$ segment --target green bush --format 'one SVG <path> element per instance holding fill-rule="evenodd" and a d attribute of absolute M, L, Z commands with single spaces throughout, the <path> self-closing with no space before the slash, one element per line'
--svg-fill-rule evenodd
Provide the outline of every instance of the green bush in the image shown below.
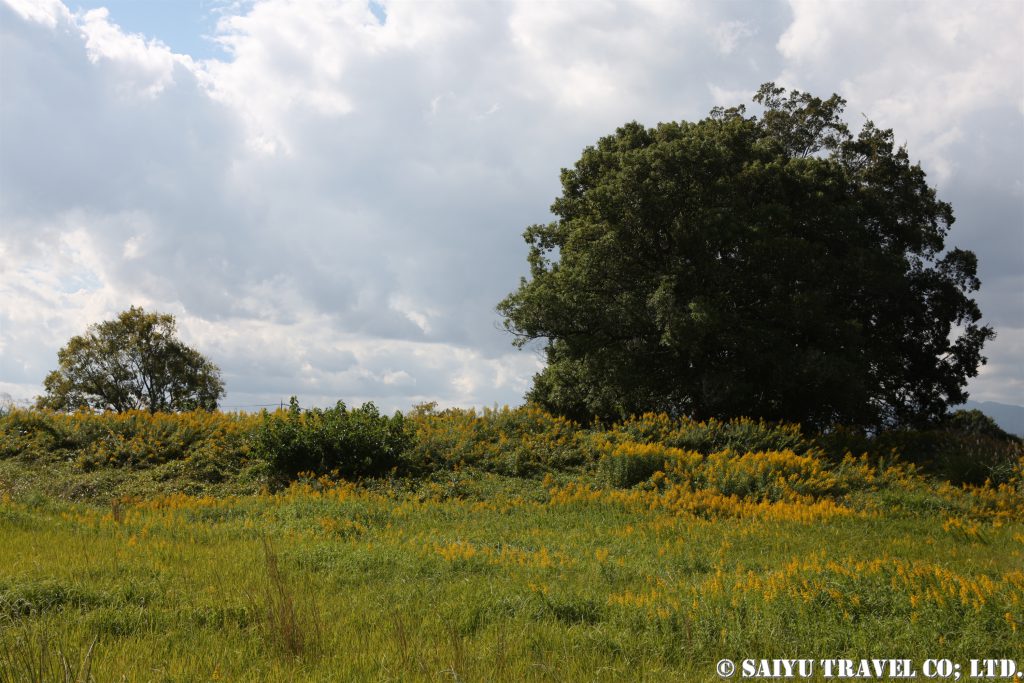
<path fill-rule="evenodd" d="M 210 454 L 227 464 L 238 465 L 247 455 L 245 436 L 255 422 L 257 416 L 199 411 L 179 413 L 151 413 L 140 411 L 95 413 L 86 411 L 63 413 L 46 410 L 16 410 L 0 417 L 0 457 L 73 460 L 85 471 L 107 466 L 145 468 L 177 460 L 187 460 L 198 453 Z"/>
<path fill-rule="evenodd" d="M 697 421 L 686 418 L 672 418 L 666 415 L 650 413 L 630 418 L 605 429 L 606 436 L 614 442 L 658 443 L 670 447 L 707 454 L 728 450 L 740 452 L 792 451 L 798 453 L 805 453 L 812 449 L 813 443 L 804 437 L 799 425 L 741 418 L 718 420 Z"/>
<path fill-rule="evenodd" d="M 691 469 L 699 465 L 703 458 L 700 454 L 658 444 L 648 443 L 625 442 L 614 446 L 608 445 L 598 463 L 599 477 L 605 484 L 616 487 L 629 487 L 649 479 L 656 472 L 674 468 L 683 469 Z"/>
<path fill-rule="evenodd" d="M 990 417 L 981 411 L 976 409 L 969 410 L 958 410 L 949 415 L 944 423 L 944 427 L 950 430 L 957 431 L 969 434 L 981 435 L 1005 441 L 1021 442 L 1021 439 L 1005 431 Z"/>
<path fill-rule="evenodd" d="M 0 417 L 0 458 L 18 457 L 35 458 L 54 450 L 60 440 L 47 413 L 41 411 L 20 409 L 15 408 Z"/>
<path fill-rule="evenodd" d="M 894 435 L 883 435 L 880 441 L 896 450 L 904 459 L 922 466 L 925 471 L 953 483 L 982 484 L 987 480 L 996 485 L 1008 482 L 1012 476 L 1019 460 L 1024 452 L 1019 441 L 1002 439 L 977 432 L 967 432 L 954 429 L 939 429 L 932 431 Z"/>
<path fill-rule="evenodd" d="M 577 466 L 594 457 L 579 425 L 565 418 L 552 415 L 532 404 L 514 408 L 486 408 L 479 413 L 474 409 L 452 408 L 437 412 L 434 404 L 425 404 L 414 409 L 409 418 L 414 437 L 404 459 L 410 470 L 424 472 L 470 466 L 502 474 L 520 476 Z"/>
<path fill-rule="evenodd" d="M 308 472 L 320 473 L 337 472 L 340 476 L 354 477 L 378 474 L 397 465 L 401 454 L 409 445 L 410 438 L 400 412 L 390 418 L 381 415 L 373 403 L 366 403 L 362 407 L 350 410 L 340 401 L 332 408 L 302 410 L 296 398 L 292 397 L 288 408 L 270 413 L 263 411 L 251 437 L 253 452 L 267 459 L 278 473 L 289 475 Z"/>
<path fill-rule="evenodd" d="M 982 484 L 987 480 L 994 484 L 1008 483 L 1015 474 L 1024 450 L 1020 439 L 1002 430 L 989 418 L 978 410 L 955 412 L 943 422 L 928 429 L 903 429 L 883 431 L 873 435 L 841 428 L 819 436 L 816 440 L 817 445 L 833 460 L 840 460 L 847 452 L 855 455 L 866 454 L 872 458 L 891 458 L 895 453 L 902 461 L 916 465 L 924 472 L 957 484 Z"/>
<path fill-rule="evenodd" d="M 816 497 L 837 494 L 842 487 L 827 467 L 824 461 L 812 455 L 798 455 L 791 451 L 748 452 L 741 454 L 728 450 L 708 455 L 696 468 L 681 472 L 670 472 L 669 476 L 677 480 L 684 478 L 696 489 L 708 489 L 727 496 L 734 495 L 739 497 L 773 501 L 784 500 L 794 495 L 812 496 Z"/>
<path fill-rule="evenodd" d="M 746 419 L 697 421 L 660 414 L 647 414 L 605 426 L 596 424 L 586 428 L 566 418 L 552 415 L 533 404 L 513 408 L 475 410 L 452 409 L 436 412 L 433 405 L 422 406 L 411 412 L 409 420 L 414 426 L 414 438 L 406 457 L 410 469 L 421 472 L 468 466 L 521 477 L 597 463 L 600 477 L 612 485 L 628 486 L 643 480 L 665 465 L 665 448 L 668 453 L 694 452 L 707 454 L 729 449 L 739 452 L 782 451 L 809 452 L 814 444 L 804 438 L 798 425 L 772 423 Z"/>

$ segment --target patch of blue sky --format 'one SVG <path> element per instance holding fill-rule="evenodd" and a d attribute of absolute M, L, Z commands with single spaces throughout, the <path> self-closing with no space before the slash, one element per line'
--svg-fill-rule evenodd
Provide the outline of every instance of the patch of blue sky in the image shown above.
<path fill-rule="evenodd" d="M 387 18 L 387 12 L 385 7 L 380 3 L 375 0 L 369 0 L 368 5 L 370 11 L 377 19 L 381 25 L 385 25 Z"/>
<path fill-rule="evenodd" d="M 230 56 L 214 38 L 218 19 L 226 13 L 243 11 L 253 0 L 64 0 L 72 11 L 85 11 L 105 7 L 109 12 L 109 20 L 120 27 L 126 33 L 143 35 L 147 39 L 155 39 L 169 46 L 173 52 L 188 55 L 197 60 L 210 59 L 224 59 Z M 367 6 L 382 26 L 387 21 L 387 12 L 383 3 L 376 0 L 368 0 Z"/>
<path fill-rule="evenodd" d="M 227 11 L 237 11 L 240 3 L 229 0 L 64 0 L 72 12 L 93 10 L 104 7 L 109 11 L 109 21 L 119 26 L 126 33 L 143 35 L 147 40 L 156 39 L 170 47 L 173 52 L 188 55 L 197 60 L 226 57 L 227 53 L 214 39 L 218 19 Z"/>

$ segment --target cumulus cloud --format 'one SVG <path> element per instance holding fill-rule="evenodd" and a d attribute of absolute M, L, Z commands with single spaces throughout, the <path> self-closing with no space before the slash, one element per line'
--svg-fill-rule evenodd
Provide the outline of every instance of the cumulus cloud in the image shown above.
<path fill-rule="evenodd" d="M 777 42 L 788 63 L 782 80 L 801 86 L 829 87 L 842 93 L 851 103 L 851 111 L 899 128 L 900 139 L 907 140 L 916 157 L 921 158 L 932 177 L 943 183 L 958 169 L 957 143 L 971 143 L 978 133 L 970 127 L 974 116 L 993 107 L 1019 107 L 1021 103 L 1022 55 L 1019 39 L 1024 13 L 1019 2 L 991 2 L 983 10 L 954 1 L 873 3 L 838 3 L 791 0 L 795 20 Z"/>
<path fill-rule="evenodd" d="M 942 198 L 953 205 L 957 219 L 946 243 L 974 250 L 979 259 L 979 275 L 983 285 L 977 297 L 987 322 L 995 327 L 998 338 L 985 348 L 990 363 L 970 385 L 973 398 L 1024 404 L 1024 193 L 1024 54 L 1019 38 L 1024 21 L 1024 4 L 996 0 L 981 7 L 943 0 L 933 2 L 837 3 L 790 0 L 794 19 L 776 43 L 786 62 L 778 80 L 785 85 L 818 92 L 838 91 L 849 101 L 848 118 L 857 125 L 867 116 L 883 127 L 893 129 L 898 141 L 906 144 L 912 158 L 920 161 Z"/>
<path fill-rule="evenodd" d="M 632 118 L 646 123 L 704 116 L 711 106 L 740 103 L 766 80 L 849 97 L 852 122 L 863 111 L 904 138 L 959 213 L 952 241 L 979 252 L 985 286 L 981 303 L 1001 332 L 973 398 L 1012 401 L 1022 381 L 1020 292 L 1024 251 L 1005 248 L 1021 241 L 1021 125 L 1020 5 L 996 2 L 964 10 L 952 3 L 684 2 L 503 3 L 256 0 L 226 7 L 214 35 L 227 57 L 207 60 L 175 53 L 159 37 L 135 34 L 104 9 L 75 13 L 56 0 L 0 0 L 0 390 L 17 397 L 33 396 L 67 338 L 135 303 L 177 315 L 183 336 L 224 368 L 229 405 L 275 402 L 295 392 L 307 403 L 374 400 L 391 410 L 426 400 L 462 405 L 518 402 L 540 364 L 535 353 L 513 351 L 493 308 L 526 271 L 523 228 L 550 219 L 547 207 L 559 191 L 558 168 L 572 164 L 584 147 Z"/>
<path fill-rule="evenodd" d="M 70 17 L 70 13 L 65 5 L 59 0 L 4 0 L 11 10 L 24 19 L 39 23 L 50 28 L 56 27 L 58 23 L 65 23 Z"/>

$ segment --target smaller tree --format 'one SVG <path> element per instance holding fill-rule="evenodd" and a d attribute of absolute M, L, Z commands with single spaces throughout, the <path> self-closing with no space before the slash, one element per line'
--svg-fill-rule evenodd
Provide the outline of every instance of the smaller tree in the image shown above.
<path fill-rule="evenodd" d="M 173 315 L 147 312 L 134 306 L 113 320 L 91 325 L 85 335 L 73 337 L 58 353 L 59 368 L 48 375 L 43 383 L 47 393 L 37 399 L 37 406 L 59 410 L 95 409 L 122 412 L 135 409 L 151 411 L 215 410 L 224 390 L 219 368 L 201 354 L 176 338 L 176 324 Z"/>

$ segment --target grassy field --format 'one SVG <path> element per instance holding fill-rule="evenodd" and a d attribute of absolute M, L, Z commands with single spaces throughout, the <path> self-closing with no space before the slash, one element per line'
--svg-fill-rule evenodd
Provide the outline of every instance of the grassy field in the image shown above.
<path fill-rule="evenodd" d="M 1019 480 L 996 486 L 955 486 L 922 476 L 906 465 L 851 457 L 839 462 L 787 452 L 700 454 L 628 443 L 615 446 L 596 464 L 521 476 L 456 465 L 418 476 L 381 476 L 358 483 L 307 477 L 271 493 L 243 472 L 207 490 L 183 493 L 181 469 L 87 469 L 70 459 L 0 458 L 0 681 L 77 680 L 115 681 L 720 680 L 713 669 L 720 658 L 946 658 L 963 663 L 976 658 L 1024 658 L 1024 524 Z M 623 483 L 622 472 L 652 456 L 659 465 Z"/>

